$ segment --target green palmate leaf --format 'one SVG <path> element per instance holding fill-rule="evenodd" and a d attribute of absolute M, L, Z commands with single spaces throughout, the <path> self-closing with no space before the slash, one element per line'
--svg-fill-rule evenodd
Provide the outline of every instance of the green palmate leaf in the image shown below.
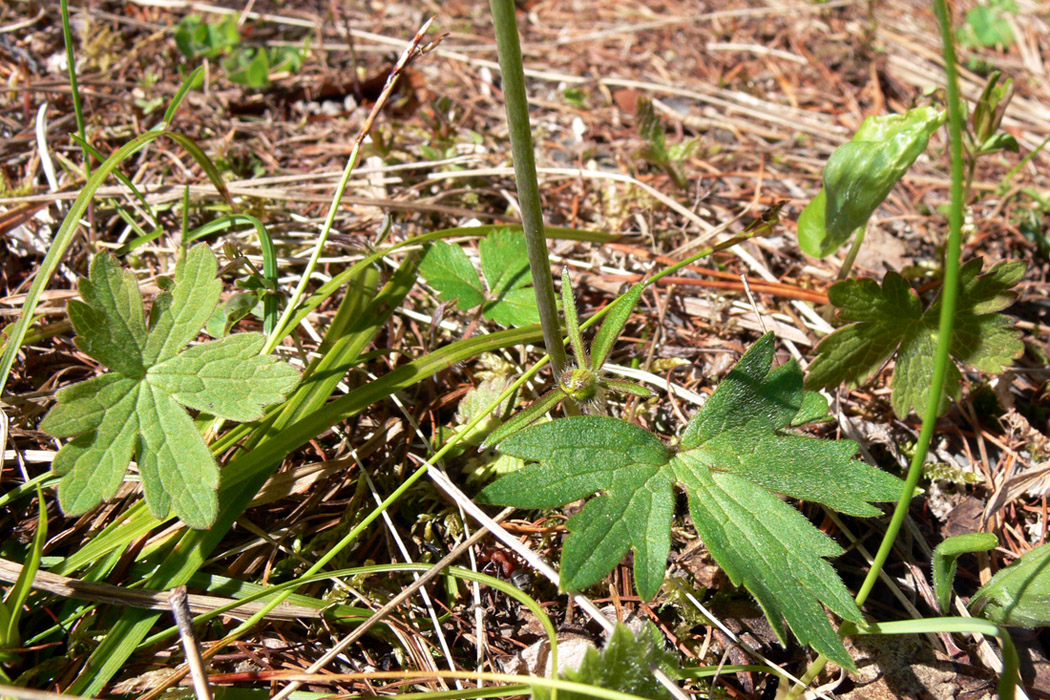
<path fill-rule="evenodd" d="M 806 381 L 809 388 L 829 388 L 844 383 L 855 387 L 870 379 L 896 351 L 897 359 L 893 380 L 892 404 L 896 414 L 902 418 L 913 408 L 921 411 L 926 404 L 933 370 L 940 311 L 940 297 L 924 312 L 919 298 L 899 273 L 889 272 L 881 285 L 870 279 L 847 280 L 833 285 L 829 291 L 829 301 L 840 309 L 839 318 L 853 322 L 826 337 L 817 348 L 818 356 L 810 366 Z M 1024 276 L 1025 264 L 1018 261 L 1001 262 L 981 276 L 982 261 L 975 258 L 960 269 L 960 284 L 951 354 L 956 361 L 982 371 L 999 372 L 1023 351 L 1023 343 L 1009 319 L 997 313 L 1011 304 L 1015 296 L 1010 290 Z M 948 397 L 958 397 L 961 372 L 952 364 L 947 374 L 942 411 L 946 410 Z"/>
<path fill-rule="evenodd" d="M 769 333 L 749 350 L 684 431 L 678 452 L 670 452 L 657 437 L 637 426 L 604 416 L 571 417 L 520 431 L 499 444 L 501 452 L 535 462 L 483 489 L 479 498 L 491 503 L 541 509 L 592 496 L 582 510 L 568 521 L 569 534 L 562 555 L 562 586 L 574 590 L 600 581 L 633 547 L 636 585 L 642 598 L 655 597 L 663 580 L 670 543 L 669 531 L 674 510 L 674 483 L 686 489 L 694 523 L 705 544 L 736 585 L 744 585 L 756 596 L 782 641 L 785 637 L 784 620 L 800 639 L 841 664 L 852 667 L 847 653 L 826 618 L 821 602 L 845 619 L 859 621 L 861 616 L 848 592 L 823 557 L 837 556 L 842 550 L 776 494 L 814 501 L 852 515 L 869 516 L 880 512 L 869 502 L 892 501 L 899 495 L 901 481 L 851 458 L 857 448 L 851 441 L 828 442 L 784 430 L 790 426 L 819 419 L 817 408 L 827 406 L 804 390 L 801 370 L 795 361 L 771 370 L 774 337 Z"/>
<path fill-rule="evenodd" d="M 660 668 L 673 677 L 678 675 L 678 661 L 675 655 L 665 649 L 662 635 L 650 621 L 639 633 L 637 639 L 626 625 L 618 623 L 601 653 L 593 648 L 588 649 L 578 669 L 566 671 L 560 675 L 566 680 L 615 691 L 653 700 L 670 700 L 671 696 L 665 687 L 658 682 L 651 670 L 653 666 Z M 565 690 L 557 692 L 559 700 L 590 700 L 590 696 Z M 545 700 L 550 697 L 550 691 L 536 687 L 533 693 L 535 700 Z"/>
<path fill-rule="evenodd" d="M 479 244 L 482 272 L 489 291 L 487 295 L 478 275 L 469 259 L 460 247 L 439 241 L 430 245 L 418 270 L 444 301 L 457 300 L 457 308 L 465 311 L 483 303 L 483 317 L 506 326 L 520 327 L 540 322 L 534 289 L 524 287 L 531 282 L 525 239 L 521 233 L 506 229 L 493 232 Z"/>
<path fill-rule="evenodd" d="M 79 348 L 115 371 L 59 390 L 56 403 L 40 425 L 53 436 L 75 438 L 56 454 L 52 469 L 61 476 L 58 499 L 67 515 L 81 514 L 114 495 L 133 456 L 137 460 L 150 510 L 161 519 L 173 509 L 191 527 L 207 528 L 217 516 L 218 465 L 183 406 L 232 420 L 247 421 L 262 417 L 264 406 L 283 400 L 298 382 L 298 371 L 270 356 L 259 356 L 266 337 L 256 333 L 239 334 L 182 351 L 183 346 L 195 338 L 216 307 L 221 289 L 214 253 L 206 246 L 195 246 L 176 267 L 176 279 L 155 299 L 147 332 L 137 282 L 110 254 L 97 255 L 80 287 L 84 303 L 71 300 L 69 308 Z"/>
<path fill-rule="evenodd" d="M 419 272 L 438 293 L 439 298 L 445 301 L 457 300 L 457 306 L 461 311 L 476 307 L 484 300 L 484 292 L 476 271 L 467 256 L 459 246 L 437 241 L 429 246 L 419 268 Z"/>
<path fill-rule="evenodd" d="M 799 244 L 805 252 L 816 257 L 825 257 L 836 251 L 858 228 L 863 227 L 877 207 L 883 202 L 897 182 L 926 147 L 930 136 L 946 119 L 945 113 L 932 107 L 917 107 L 902 115 L 884 115 L 867 117 L 851 140 L 837 149 L 827 161 L 823 174 L 823 188 L 804 210 L 798 222 Z"/>

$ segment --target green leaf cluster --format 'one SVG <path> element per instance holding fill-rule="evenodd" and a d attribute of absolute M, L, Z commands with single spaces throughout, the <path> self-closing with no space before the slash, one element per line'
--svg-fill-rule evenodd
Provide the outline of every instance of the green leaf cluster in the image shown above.
<path fill-rule="evenodd" d="M 78 287 L 83 301 L 71 300 L 68 308 L 78 348 L 113 371 L 107 374 L 64 388 L 57 393 L 57 402 L 39 427 L 55 437 L 74 437 L 56 455 L 52 469 L 62 477 L 58 488 L 59 502 L 68 515 L 82 514 L 116 493 L 132 457 L 136 458 L 150 511 L 163 520 L 172 509 L 190 527 L 209 528 L 217 516 L 218 465 L 184 407 L 231 420 L 251 421 L 262 417 L 264 407 L 282 401 L 299 382 L 298 371 L 273 356 L 260 356 L 266 337 L 258 333 L 237 334 L 183 350 L 214 313 L 221 291 L 215 255 L 206 245 L 197 245 L 177 264 L 174 283 L 155 298 L 147 323 L 136 279 L 109 254 L 97 255 Z"/>
<path fill-rule="evenodd" d="M 839 282 L 829 289 L 829 301 L 839 309 L 839 318 L 852 323 L 835 331 L 817 346 L 817 357 L 809 367 L 806 381 L 808 388 L 831 388 L 843 383 L 856 387 L 868 380 L 896 353 L 896 364 L 892 381 L 892 406 L 897 416 L 904 418 L 912 408 L 920 412 L 926 405 L 933 370 L 941 301 L 939 295 L 924 312 L 919 297 L 902 276 L 895 272 L 888 272 L 880 286 L 875 280 L 864 278 Z M 1009 290 L 1021 280 L 1026 266 L 1021 261 L 1003 261 L 981 275 L 982 261 L 974 258 L 961 268 L 954 330 L 950 351 L 956 362 L 986 372 L 997 373 L 1023 352 L 1024 347 L 1019 333 L 1008 318 L 998 313 L 1013 302 L 1015 295 Z M 941 412 L 947 410 L 948 397 L 958 398 L 961 375 L 956 364 L 949 364 Z"/>
<path fill-rule="evenodd" d="M 867 117 L 850 142 L 841 146 L 829 157 L 823 172 L 823 188 L 801 213 L 798 223 L 799 245 L 807 254 L 822 258 L 834 253 L 858 229 L 864 226 L 877 207 L 886 199 L 893 187 L 927 146 L 929 138 L 946 119 L 944 111 L 928 106 L 914 108 L 902 115 L 883 115 Z"/>
<path fill-rule="evenodd" d="M 262 88 L 270 84 L 269 76 L 272 71 L 286 70 L 296 73 L 301 69 L 304 57 L 309 45 L 308 38 L 302 49 L 295 47 L 278 47 L 242 46 L 236 15 L 228 15 L 215 22 L 207 22 L 197 15 L 189 15 L 180 22 L 175 31 L 176 46 L 187 59 L 214 58 L 222 56 L 222 67 L 228 78 L 233 82 L 247 87 Z"/>
<path fill-rule="evenodd" d="M 455 301 L 460 311 L 482 306 L 482 313 L 485 318 L 509 327 L 520 327 L 540 322 L 534 289 L 528 286 L 531 282 L 526 244 L 524 235 L 508 230 L 499 230 L 488 235 L 479 245 L 482 273 L 488 293 L 469 259 L 460 246 L 438 241 L 429 246 L 419 268 L 421 274 L 443 301 Z"/>
<path fill-rule="evenodd" d="M 652 623 L 648 622 L 636 637 L 627 626 L 621 623 L 617 624 L 601 652 L 593 648 L 588 649 L 578 669 L 566 671 L 559 675 L 566 680 L 654 700 L 671 700 L 671 695 L 656 679 L 651 669 L 655 667 L 660 668 L 673 677 L 678 672 L 678 661 L 675 655 L 665 649 L 662 634 Z M 590 695 L 562 690 L 557 693 L 558 700 L 592 700 Z M 537 700 L 546 700 L 552 695 L 548 689 L 536 687 L 532 696 Z"/>
<path fill-rule="evenodd" d="M 828 406 L 820 395 L 803 390 L 803 373 L 795 360 L 773 369 L 774 338 L 767 333 L 743 357 L 688 425 L 677 450 L 669 450 L 654 434 L 625 421 L 603 416 L 572 417 L 525 429 L 505 439 L 499 446 L 502 452 L 534 462 L 486 487 L 479 496 L 485 502 L 527 508 L 550 508 L 588 497 L 585 507 L 566 523 L 570 533 L 562 550 L 561 579 L 564 589 L 576 590 L 598 582 L 633 548 L 635 585 L 642 598 L 653 598 L 660 589 L 670 548 L 670 527 L 674 512 L 674 485 L 681 485 L 688 494 L 693 523 L 712 555 L 736 585 L 743 585 L 755 595 L 781 641 L 786 639 L 785 620 L 799 639 L 846 667 L 853 667 L 849 657 L 827 619 L 821 602 L 846 620 L 859 621 L 861 616 L 849 593 L 825 558 L 840 555 L 842 549 L 778 496 L 783 495 L 810 501 L 856 516 L 871 516 L 880 513 L 870 502 L 895 501 L 902 485 L 899 479 L 851 458 L 857 446 L 849 441 L 824 441 L 789 430 L 825 417 Z"/>
<path fill-rule="evenodd" d="M 179 50 L 186 58 L 193 59 L 218 57 L 241 43 L 237 25 L 237 16 L 232 14 L 214 22 L 206 22 L 198 15 L 192 14 L 183 18 L 175 28 L 174 39 Z"/>
<path fill-rule="evenodd" d="M 990 48 L 1000 46 L 1008 48 L 1016 41 L 1006 14 L 1018 14 L 1019 8 L 1013 0 L 991 0 L 986 4 L 980 4 L 967 11 L 966 22 L 957 28 L 957 40 L 963 45 L 970 48 L 981 47 Z"/>

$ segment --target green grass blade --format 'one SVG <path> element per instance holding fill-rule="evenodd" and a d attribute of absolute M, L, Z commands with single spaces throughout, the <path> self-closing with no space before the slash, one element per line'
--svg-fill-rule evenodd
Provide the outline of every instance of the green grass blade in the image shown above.
<path fill-rule="evenodd" d="M 18 352 L 33 317 L 33 313 L 46 286 L 74 237 L 79 223 L 96 191 L 108 176 L 118 165 L 149 143 L 165 133 L 160 131 L 142 134 L 123 146 L 106 159 L 90 177 L 74 202 L 55 235 L 51 245 L 35 276 L 25 299 L 19 319 L 11 328 L 8 341 L 0 361 L 0 393 L 2 393 Z"/>
<path fill-rule="evenodd" d="M 60 0 L 61 23 L 74 111 L 78 134 L 82 144 L 86 142 L 85 122 L 83 117 L 82 104 L 77 78 L 75 57 L 73 49 L 73 41 L 69 17 L 68 0 Z M 88 152 L 82 148 L 84 172 L 86 177 L 91 178 L 91 167 Z"/>
<path fill-rule="evenodd" d="M 143 206 L 151 219 L 154 226 L 159 228 L 160 224 L 152 207 L 146 198 L 130 179 L 120 171 L 114 171 L 114 175 L 120 183 L 129 188 L 133 194 Z M 76 134 L 70 136 L 84 149 L 99 161 L 101 162 L 105 160 L 104 156 L 93 146 Z M 123 208 L 118 206 L 118 210 L 122 212 Z"/>
<path fill-rule="evenodd" d="M 165 112 L 163 117 L 165 128 L 171 125 L 174 119 L 175 113 L 186 97 L 191 89 L 193 85 L 204 70 L 204 66 L 200 65 L 184 79 L 178 90 L 170 102 Z"/>
<path fill-rule="evenodd" d="M 221 173 L 210 158 L 196 143 L 193 139 L 177 132 L 165 132 L 167 136 L 180 145 L 199 164 L 222 198 L 235 213 L 237 208 L 227 187 Z"/>
<path fill-rule="evenodd" d="M 38 524 L 31 543 L 29 554 L 15 583 L 8 592 L 3 604 L 9 612 L 6 634 L 4 638 L 9 645 L 20 646 L 15 640 L 19 639 L 18 625 L 23 609 L 24 604 L 32 589 L 32 583 L 39 568 L 43 547 L 47 538 L 48 522 L 45 502 L 42 491 L 38 485 L 37 489 L 38 503 Z"/>

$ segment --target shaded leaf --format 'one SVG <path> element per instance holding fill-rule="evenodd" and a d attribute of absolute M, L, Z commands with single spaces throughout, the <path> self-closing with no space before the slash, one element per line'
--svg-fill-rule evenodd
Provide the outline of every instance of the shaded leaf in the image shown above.
<path fill-rule="evenodd" d="M 206 332 L 214 338 L 220 338 L 228 335 L 233 325 L 250 314 L 259 303 L 259 296 L 254 292 L 240 292 L 233 295 L 216 309 L 206 325 Z"/>
<path fill-rule="evenodd" d="M 971 613 L 1000 624 L 1029 628 L 1050 626 L 1050 543 L 1032 549 L 1011 565 L 1000 570 L 974 595 L 969 606 Z"/>
<path fill-rule="evenodd" d="M 857 386 L 867 381 L 897 352 L 893 381 L 892 405 L 896 414 L 903 418 L 911 409 L 922 410 L 927 402 L 933 370 L 941 301 L 939 296 L 924 313 L 918 297 L 903 278 L 895 272 L 888 272 L 881 286 L 872 279 L 847 280 L 833 285 L 829 291 L 829 301 L 838 308 L 840 319 L 854 322 L 830 334 L 817 347 L 818 356 L 809 367 L 806 383 L 809 388 L 828 388 L 842 384 Z M 997 313 L 1009 305 L 1015 296 L 1011 289 L 1024 276 L 1025 264 L 1018 261 L 1001 262 L 981 276 L 982 261 L 976 258 L 962 266 L 951 354 L 956 361 L 982 371 L 997 373 L 1024 351 L 1020 335 L 1009 319 Z M 957 367 L 951 364 L 946 378 L 945 395 L 941 409 L 946 411 L 948 397 L 958 397 L 961 376 Z"/>
<path fill-rule="evenodd" d="M 490 292 L 497 297 L 510 290 L 519 288 L 531 283 L 527 248 L 524 233 L 504 229 L 491 233 L 479 243 L 482 271 Z"/>
<path fill-rule="evenodd" d="M 521 327 L 539 322 L 539 313 L 534 289 L 532 287 L 509 290 L 496 299 L 486 303 L 483 314 L 487 318 L 507 327 Z"/>

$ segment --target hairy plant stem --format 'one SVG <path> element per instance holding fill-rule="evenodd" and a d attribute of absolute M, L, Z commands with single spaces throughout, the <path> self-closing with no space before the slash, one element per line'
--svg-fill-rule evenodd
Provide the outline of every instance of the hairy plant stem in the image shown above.
<path fill-rule="evenodd" d="M 923 472 L 923 467 L 935 429 L 950 360 L 950 349 L 958 291 L 963 217 L 966 201 L 962 134 L 964 118 L 962 114 L 950 13 L 945 0 L 930 0 L 940 24 L 946 73 L 950 151 L 950 195 L 949 234 L 945 250 L 944 275 L 935 362 L 928 400 L 923 412 L 922 426 L 902 492 L 870 569 L 855 598 L 856 605 L 862 606 L 869 596 L 890 553 L 908 512 L 911 500 Z M 1002 698 L 1013 698 L 1013 683 L 1007 676 L 1016 677 L 1016 669 L 1011 669 L 1009 661 L 999 690 Z M 823 669 L 828 659 L 821 654 L 801 679 L 808 684 Z M 848 635 L 858 631 L 854 624 L 844 621 L 839 634 Z M 803 685 L 796 685 L 787 695 L 788 700 L 798 697 L 805 689 Z"/>
<path fill-rule="evenodd" d="M 519 201 L 530 266 L 545 344 L 556 377 L 560 377 L 566 363 L 566 355 L 558 319 L 557 306 L 545 236 L 531 134 L 522 58 L 513 0 L 490 0 L 498 53 Z"/>

